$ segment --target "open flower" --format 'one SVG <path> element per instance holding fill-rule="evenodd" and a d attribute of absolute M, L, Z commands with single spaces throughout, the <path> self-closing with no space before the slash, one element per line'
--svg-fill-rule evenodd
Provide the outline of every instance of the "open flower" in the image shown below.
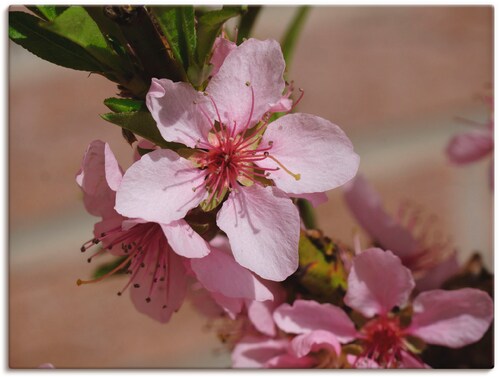
<path fill-rule="evenodd" d="M 96 139 L 89 145 L 83 159 L 81 168 L 76 177 L 76 181 L 83 191 L 85 208 L 90 213 L 103 219 L 94 226 L 94 238 L 82 245 L 82 252 L 99 243 L 102 247 L 89 258 L 89 262 L 96 256 L 108 252 L 114 255 L 124 257 L 122 262 L 106 274 L 94 280 L 78 280 L 78 285 L 98 282 L 117 272 L 126 268 L 130 276 L 129 281 L 118 294 L 120 295 L 130 286 L 131 297 L 136 309 L 161 322 L 167 322 L 173 313 L 179 309 L 185 297 L 188 279 L 182 257 L 203 257 L 210 252 L 209 246 L 183 219 L 167 224 L 161 224 L 123 217 L 114 210 L 116 190 L 120 184 L 123 173 L 108 144 Z"/>
<path fill-rule="evenodd" d="M 288 114 L 268 124 L 270 112 L 281 99 L 285 84 L 283 77 L 285 63 L 278 43 L 270 40 L 264 41 L 249 39 L 229 53 L 203 93 L 195 91 L 188 83 L 175 83 L 166 79 L 154 80 L 145 101 L 166 141 L 180 142 L 190 148 L 184 158 L 171 150 L 159 150 L 146 154 L 126 172 L 117 194 L 116 209 L 122 215 L 165 224 L 182 219 L 189 210 L 201 204 L 205 208 L 216 208 L 222 203 L 217 215 L 217 224 L 227 235 L 236 261 L 265 279 L 282 281 L 298 268 L 298 246 L 300 223 L 298 211 L 289 196 L 316 195 L 344 184 L 354 176 L 359 164 L 359 156 L 354 153 L 351 142 L 339 127 L 317 116 L 305 114 Z"/>
<path fill-rule="evenodd" d="M 361 353 L 350 359 L 353 367 L 388 367 L 423 368 L 427 366 L 413 353 L 410 337 L 416 337 L 429 344 L 441 345 L 452 348 L 458 348 L 476 342 L 484 335 L 491 323 L 493 315 L 493 304 L 490 296 L 481 290 L 467 288 L 453 291 L 435 290 L 424 292 L 418 295 L 412 303 L 413 313 L 410 324 L 405 324 L 398 312 L 393 312 L 394 308 L 402 309 L 406 307 L 415 284 L 410 271 L 402 265 L 400 259 L 390 252 L 375 248 L 366 250 L 354 258 L 352 267 L 348 277 L 348 290 L 343 302 L 367 318 L 358 330 L 343 310 L 330 304 L 321 304 L 311 301 L 296 300 L 292 306 L 284 304 L 275 311 L 274 318 L 277 325 L 284 331 L 290 334 L 297 334 L 320 340 L 314 334 L 320 330 L 321 337 L 326 338 L 324 332 L 329 333 L 333 348 L 336 340 L 342 343 L 354 341 L 361 347 Z"/>
<path fill-rule="evenodd" d="M 447 242 L 440 240 L 432 240 L 429 234 L 430 222 L 418 224 L 419 219 L 417 214 L 410 215 L 406 225 L 401 218 L 397 218 L 389 215 L 384 209 L 379 195 L 363 176 L 359 174 L 344 187 L 344 198 L 352 214 L 376 244 L 386 250 L 390 250 L 401 259 L 403 264 L 411 270 L 417 283 L 418 290 L 424 290 L 438 288 L 446 280 L 454 274 L 458 272 L 459 268 L 455 250 L 451 248 Z"/>

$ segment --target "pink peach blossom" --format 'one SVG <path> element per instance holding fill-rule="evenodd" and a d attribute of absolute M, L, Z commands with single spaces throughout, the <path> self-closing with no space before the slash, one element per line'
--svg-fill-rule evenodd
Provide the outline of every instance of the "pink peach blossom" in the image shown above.
<path fill-rule="evenodd" d="M 359 164 L 359 156 L 354 153 L 351 142 L 340 128 L 327 120 L 309 114 L 288 114 L 268 124 L 270 110 L 281 101 L 285 84 L 283 77 L 285 65 L 279 44 L 273 40 L 261 41 L 249 39 L 227 54 L 217 73 L 210 81 L 204 93 L 197 92 L 188 83 L 175 83 L 166 79 L 154 79 L 145 101 L 165 140 L 182 143 L 193 150 L 189 160 L 169 150 L 158 150 L 145 155 L 126 172 L 117 194 L 116 211 L 125 216 L 165 224 L 182 219 L 190 209 L 197 207 L 200 203 L 223 202 L 217 214 L 217 224 L 227 235 L 236 261 L 265 279 L 281 282 L 298 268 L 299 213 L 289 197 L 311 194 L 319 194 L 342 185 L 354 176 Z"/>
<path fill-rule="evenodd" d="M 246 368 L 295 367 L 340 367 L 347 361 L 353 368 L 429 368 L 412 350 L 410 337 L 418 338 L 427 343 L 453 348 L 462 347 L 480 340 L 490 326 L 493 316 L 493 304 L 489 295 L 480 290 L 468 288 L 451 291 L 434 290 L 421 293 L 410 303 L 410 295 L 415 285 L 410 269 L 403 266 L 400 259 L 389 251 L 373 248 L 360 253 L 354 259 L 348 278 L 348 289 L 343 302 L 365 318 L 357 327 L 343 309 L 331 304 L 299 299 L 290 304 L 284 303 L 273 312 L 273 320 L 281 331 L 275 338 L 261 334 L 244 336 L 234 349 L 232 356 L 233 366 Z M 362 349 L 358 355 L 346 354 L 341 346 L 353 343 Z M 401 315 L 407 305 L 412 305 L 411 322 L 403 321 Z"/>
<path fill-rule="evenodd" d="M 456 165 L 464 165 L 472 163 L 493 155 L 494 143 L 494 138 L 493 97 L 485 97 L 485 102 L 490 106 L 491 112 L 489 121 L 485 124 L 478 123 L 471 121 L 465 121 L 469 124 L 475 127 L 476 129 L 456 135 L 450 139 L 446 148 L 446 153 L 450 162 Z M 494 173 L 493 168 L 493 160 L 490 166 L 489 179 L 490 187 L 493 188 L 493 178 Z"/>
<path fill-rule="evenodd" d="M 89 145 L 83 159 L 81 168 L 76 177 L 77 182 L 83 191 L 85 208 L 92 214 L 103 218 L 94 226 L 94 238 L 82 246 L 82 252 L 94 245 L 101 244 L 101 248 L 89 258 L 89 262 L 96 256 L 107 252 L 126 257 L 121 264 L 102 277 L 88 281 L 78 280 L 79 285 L 100 281 L 112 274 L 127 267 L 130 278 L 127 285 L 117 294 L 121 295 L 128 287 L 134 287 L 130 290 L 132 301 L 138 310 L 161 322 L 167 322 L 173 313 L 179 309 L 184 299 L 188 280 L 184 266 L 183 257 L 203 257 L 210 252 L 208 244 L 182 220 L 175 221 L 168 224 L 161 224 L 123 217 L 114 211 L 115 193 L 121 182 L 123 172 L 107 143 L 97 140 Z"/>
<path fill-rule="evenodd" d="M 418 215 L 410 215 L 406 225 L 401 218 L 390 216 L 384 209 L 379 195 L 364 177 L 358 174 L 354 179 L 344 186 L 344 198 L 352 214 L 376 244 L 387 250 L 391 251 L 401 259 L 404 265 L 412 271 L 416 280 L 418 290 L 422 291 L 439 287 L 447 279 L 460 270 L 455 250 L 449 247 L 449 243 L 438 240 L 429 240 L 429 228 L 432 223 L 422 223 L 423 227 L 419 228 L 415 225 L 418 219 Z"/>

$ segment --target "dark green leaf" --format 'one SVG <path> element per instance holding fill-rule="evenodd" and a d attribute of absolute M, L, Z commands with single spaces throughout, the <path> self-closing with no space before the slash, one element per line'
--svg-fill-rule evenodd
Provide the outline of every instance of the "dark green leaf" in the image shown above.
<path fill-rule="evenodd" d="M 194 13 L 194 6 L 179 6 L 175 7 L 159 6 L 152 6 L 150 9 L 152 13 L 157 19 L 161 29 L 167 40 L 174 57 L 180 64 L 186 72 L 190 64 L 193 60 L 196 49 L 196 35 Z"/>
<path fill-rule="evenodd" d="M 68 39 L 76 43 L 85 49 L 104 65 L 107 66 L 109 71 L 114 70 L 119 70 L 121 64 L 120 60 L 114 50 L 109 46 L 107 41 L 97 25 L 84 8 L 80 6 L 71 6 L 50 22 L 42 24 L 43 27 Z"/>
<path fill-rule="evenodd" d="M 285 61 L 288 67 L 290 65 L 294 50 L 301 30 L 303 26 L 310 9 L 308 6 L 303 6 L 298 9 L 294 18 L 288 28 L 281 42 L 282 49 Z"/>
<path fill-rule="evenodd" d="M 137 135 L 146 139 L 163 148 L 175 150 L 184 146 L 180 144 L 168 142 L 163 139 L 157 127 L 156 123 L 149 112 L 150 111 L 137 111 L 135 112 L 109 113 L 100 115 L 103 119 L 130 131 Z"/>
<path fill-rule="evenodd" d="M 104 100 L 104 104 L 111 110 L 116 113 L 125 113 L 138 111 L 141 109 L 145 109 L 144 101 L 136 100 L 132 99 L 118 98 L 108 98 Z"/>
<path fill-rule="evenodd" d="M 52 63 L 69 68 L 79 70 L 94 72 L 102 72 L 104 68 L 101 63 L 83 48 L 77 44 L 52 32 L 41 27 L 39 23 L 40 19 L 27 13 L 21 12 L 9 12 L 9 36 L 13 42 L 18 44 L 37 56 Z"/>
<path fill-rule="evenodd" d="M 111 262 L 103 264 L 97 267 L 93 274 L 93 278 L 96 279 L 101 277 L 111 272 L 118 267 L 124 262 L 127 257 L 123 256 L 124 257 L 119 257 Z M 126 273 L 127 269 L 127 266 L 124 266 L 124 267 L 113 274 L 110 276 L 113 276 Z"/>
<path fill-rule="evenodd" d="M 40 17 L 47 21 L 51 21 L 61 13 L 69 7 L 65 6 L 53 6 L 51 5 L 47 6 L 38 5 L 34 6 L 27 6 L 27 8 Z"/>
<path fill-rule="evenodd" d="M 237 44 L 241 44 L 242 41 L 250 36 L 253 27 L 259 13 L 263 6 L 249 6 L 247 12 L 243 15 L 242 15 L 238 30 Z"/>
<path fill-rule="evenodd" d="M 197 35 L 198 39 L 197 44 L 196 59 L 199 67 L 206 63 L 210 55 L 216 38 L 220 33 L 223 24 L 228 20 L 241 14 L 243 8 L 236 6 L 227 6 L 229 7 L 224 7 L 220 10 L 210 11 L 205 13 L 199 18 L 198 22 Z"/>

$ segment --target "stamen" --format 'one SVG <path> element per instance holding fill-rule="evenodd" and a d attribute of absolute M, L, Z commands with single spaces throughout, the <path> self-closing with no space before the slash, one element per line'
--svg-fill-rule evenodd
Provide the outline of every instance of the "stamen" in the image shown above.
<path fill-rule="evenodd" d="M 264 155 L 274 161 L 290 175 L 297 181 L 300 180 L 301 176 L 300 174 L 296 174 L 292 172 L 288 169 L 280 162 L 274 157 L 272 156 L 267 152 L 265 152 Z"/>

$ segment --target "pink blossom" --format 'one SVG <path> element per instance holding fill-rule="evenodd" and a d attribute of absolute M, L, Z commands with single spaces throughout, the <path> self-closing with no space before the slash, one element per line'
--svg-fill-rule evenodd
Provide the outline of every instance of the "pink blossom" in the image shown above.
<path fill-rule="evenodd" d="M 154 79 L 145 101 L 165 140 L 182 143 L 191 149 L 189 158 L 182 157 L 170 150 L 158 150 L 145 155 L 126 172 L 117 194 L 116 210 L 124 216 L 165 224 L 182 219 L 189 210 L 201 204 L 217 206 L 222 203 L 217 215 L 217 226 L 227 234 L 236 261 L 265 279 L 281 282 L 298 268 L 299 213 L 289 197 L 320 193 L 342 185 L 354 176 L 359 164 L 359 156 L 354 153 L 351 142 L 340 128 L 327 120 L 308 114 L 288 114 L 268 124 L 270 111 L 281 100 L 285 84 L 283 77 L 285 63 L 278 43 L 270 40 L 264 41 L 249 39 L 229 53 L 203 93 L 195 91 L 188 83 L 175 83 L 166 79 Z"/>
<path fill-rule="evenodd" d="M 351 212 L 362 227 L 373 239 L 375 243 L 384 249 L 390 250 L 400 258 L 405 266 L 412 270 L 419 290 L 438 288 L 447 279 L 458 272 L 459 268 L 455 250 L 451 249 L 448 242 L 440 240 L 432 240 L 429 236 L 429 229 L 433 222 L 423 222 L 416 211 L 408 216 L 407 224 L 403 223 L 404 213 L 409 211 L 401 211 L 401 216 L 397 218 L 390 216 L 384 209 L 379 195 L 362 175 L 357 175 L 354 179 L 344 186 L 344 198 Z"/>
<path fill-rule="evenodd" d="M 490 120 L 485 124 L 468 121 L 467 122 L 477 128 L 476 129 L 456 135 L 449 141 L 446 149 L 446 153 L 450 162 L 457 165 L 463 165 L 472 163 L 480 160 L 493 154 L 494 144 L 494 137 L 493 104 L 493 97 L 486 97 L 485 100 L 491 108 L 491 113 Z M 490 187 L 493 188 L 493 160 L 490 166 Z"/>
<path fill-rule="evenodd" d="M 210 252 L 208 244 L 182 220 L 174 221 L 168 224 L 158 224 L 137 218 L 133 219 L 121 216 L 114 209 L 116 191 L 120 184 L 123 173 L 107 143 L 97 140 L 89 145 L 83 159 L 82 166 L 76 177 L 77 182 L 83 191 L 85 208 L 92 214 L 103 218 L 94 226 L 94 238 L 84 244 L 81 251 L 85 251 L 94 245 L 101 244 L 101 248 L 89 258 L 89 263 L 95 256 L 109 252 L 114 255 L 125 257 L 122 263 L 105 275 L 93 280 L 79 280 L 78 285 L 97 282 L 125 268 L 130 275 L 129 281 L 117 295 L 121 295 L 129 286 L 133 303 L 138 310 L 161 322 L 167 322 L 173 313 L 179 309 L 185 297 L 188 279 L 182 257 L 192 258 L 205 256 Z"/>
<path fill-rule="evenodd" d="M 282 332 L 273 337 L 256 334 L 245 336 L 235 347 L 232 355 L 233 367 L 276 367 L 342 367 L 346 362 L 353 368 L 429 368 L 415 355 L 411 339 L 418 338 L 426 343 L 455 348 L 462 347 L 480 340 L 490 326 L 493 316 L 493 304 L 489 295 L 482 291 L 468 288 L 451 291 L 435 290 L 420 293 L 411 304 L 410 295 L 415 285 L 409 269 L 403 266 L 400 259 L 389 251 L 373 248 L 365 251 L 355 257 L 348 278 L 348 287 L 344 302 L 357 313 L 365 317 L 365 321 L 358 319 L 357 327 L 343 309 L 330 304 L 298 299 L 291 305 L 284 303 L 273 312 L 274 322 Z M 361 353 L 354 355 L 347 353 L 343 346 L 349 344 L 359 347 Z M 410 304 L 413 311 L 404 310 Z"/>

